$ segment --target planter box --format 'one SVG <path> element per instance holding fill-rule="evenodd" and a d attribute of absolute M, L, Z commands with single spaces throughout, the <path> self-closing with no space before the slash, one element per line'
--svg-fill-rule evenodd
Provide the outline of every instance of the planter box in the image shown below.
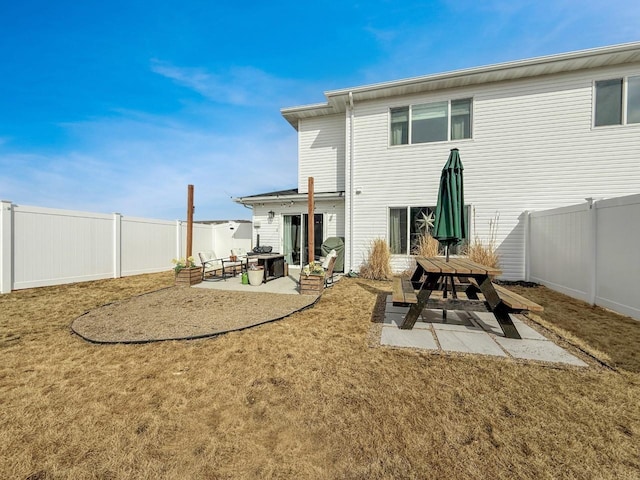
<path fill-rule="evenodd" d="M 202 268 L 200 267 L 182 268 L 175 276 L 175 284 L 182 286 L 188 286 L 196 284 L 202 282 Z"/>
<path fill-rule="evenodd" d="M 309 295 L 321 295 L 323 291 L 324 287 L 325 277 L 318 275 L 306 275 L 301 272 L 300 279 L 300 294 Z"/>

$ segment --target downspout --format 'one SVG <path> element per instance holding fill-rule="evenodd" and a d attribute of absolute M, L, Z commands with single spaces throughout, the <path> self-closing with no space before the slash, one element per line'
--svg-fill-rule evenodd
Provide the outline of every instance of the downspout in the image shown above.
<path fill-rule="evenodd" d="M 353 151 L 354 145 L 354 108 L 353 93 L 350 91 L 348 95 L 349 101 L 349 124 L 350 128 L 349 135 L 349 194 L 350 198 L 349 213 L 349 271 L 353 270 L 354 262 L 354 255 L 353 226 L 354 221 L 353 217 L 354 207 L 354 155 Z"/>

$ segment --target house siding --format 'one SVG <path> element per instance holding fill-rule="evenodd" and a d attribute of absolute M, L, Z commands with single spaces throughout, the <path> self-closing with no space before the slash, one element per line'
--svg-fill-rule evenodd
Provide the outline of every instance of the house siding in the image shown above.
<path fill-rule="evenodd" d="M 284 202 L 279 204 L 267 203 L 254 206 L 253 219 L 253 245 L 257 245 L 257 234 L 260 234 L 260 245 L 267 245 L 272 246 L 274 252 L 283 252 L 283 242 L 282 228 L 284 224 L 283 215 L 300 215 L 308 213 L 306 201 L 295 201 L 293 202 Z M 324 217 L 324 227 L 323 238 L 339 236 L 344 237 L 345 233 L 344 210 L 344 202 L 340 200 L 331 201 L 321 200 L 314 202 L 316 214 L 322 213 Z M 274 211 L 274 218 L 270 221 L 267 214 L 270 210 Z"/>
<path fill-rule="evenodd" d="M 584 201 L 584 197 L 609 197 L 637 193 L 640 182 L 640 125 L 592 128 L 593 84 L 595 80 L 640 74 L 640 65 L 593 70 L 435 92 L 355 104 L 353 150 L 353 187 L 362 191 L 353 195 L 352 244 L 353 252 L 352 268 L 358 269 L 366 257 L 370 242 L 377 237 L 387 238 L 388 208 L 396 206 L 428 206 L 436 204 L 440 173 L 451 148 L 458 147 L 465 170 L 465 202 L 473 207 L 471 234 L 487 242 L 490 233 L 489 222 L 498 216 L 497 244 L 505 279 L 524 279 L 524 212 L 558 207 Z M 473 97 L 473 139 L 393 147 L 389 146 L 389 107 L 468 97 Z M 401 271 L 411 262 L 405 255 L 392 258 L 394 270 Z M 300 171 L 311 172 L 311 158 L 300 156 Z"/>
<path fill-rule="evenodd" d="M 333 115 L 325 117 L 305 119 L 300 121 L 299 126 L 298 144 L 299 154 L 298 189 L 300 193 L 308 193 L 308 177 L 314 177 L 314 192 L 336 192 L 345 190 L 345 183 L 344 179 L 345 143 L 344 115 Z"/>

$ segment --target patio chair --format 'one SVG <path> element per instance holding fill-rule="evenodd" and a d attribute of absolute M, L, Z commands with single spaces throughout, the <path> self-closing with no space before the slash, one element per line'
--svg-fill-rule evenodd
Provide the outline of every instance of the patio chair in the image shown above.
<path fill-rule="evenodd" d="M 231 255 L 237 257 L 238 261 L 242 262 L 243 268 L 246 271 L 248 268 L 250 263 L 257 264 L 259 259 L 255 258 L 251 258 L 248 254 L 244 248 L 239 247 L 231 249 Z"/>
<path fill-rule="evenodd" d="M 203 281 L 217 277 L 225 278 L 225 267 L 223 259 L 218 258 L 213 251 L 206 251 L 202 252 L 197 252 L 202 266 L 202 277 Z"/>
<path fill-rule="evenodd" d="M 224 270 L 223 275 L 226 275 L 228 273 L 233 274 L 231 275 L 236 276 L 238 272 L 238 267 L 240 267 L 241 274 L 243 270 L 246 270 L 246 266 L 242 259 L 238 258 L 233 259 L 231 258 L 222 259 L 223 267 L 224 265 Z"/>
<path fill-rule="evenodd" d="M 337 258 L 337 254 L 336 250 L 331 250 L 327 256 L 323 259 L 322 266 L 325 271 L 325 287 L 329 287 L 333 285 L 334 282 L 333 275 L 334 266 Z"/>

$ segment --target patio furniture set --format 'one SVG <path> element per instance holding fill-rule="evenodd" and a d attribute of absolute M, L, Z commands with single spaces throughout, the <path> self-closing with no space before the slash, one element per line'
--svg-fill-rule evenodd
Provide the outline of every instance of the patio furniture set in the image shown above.
<path fill-rule="evenodd" d="M 260 247 L 249 253 L 241 248 L 232 249 L 230 257 L 220 258 L 212 251 L 199 252 L 198 255 L 202 266 L 200 273 L 202 281 L 220 279 L 224 280 L 228 277 L 247 273 L 250 285 L 258 285 L 287 275 L 288 268 L 283 254 L 270 252 L 270 247 Z M 322 289 L 333 285 L 333 272 L 337 256 L 336 250 L 332 250 L 326 257 L 322 258 L 321 268 L 322 274 L 301 274 L 300 288 L 302 293 L 307 290 L 313 290 L 313 293 L 321 293 Z M 320 284 L 316 285 L 319 279 Z"/>
<path fill-rule="evenodd" d="M 231 256 L 224 258 L 220 258 L 212 251 L 199 252 L 198 254 L 202 267 L 202 280 L 210 280 L 218 278 L 225 280 L 229 276 L 235 276 L 239 273 L 247 273 L 251 271 L 262 271 L 262 283 L 285 276 L 285 266 L 284 255 L 277 253 L 265 253 L 247 252 L 243 249 L 237 248 L 231 250 Z"/>

